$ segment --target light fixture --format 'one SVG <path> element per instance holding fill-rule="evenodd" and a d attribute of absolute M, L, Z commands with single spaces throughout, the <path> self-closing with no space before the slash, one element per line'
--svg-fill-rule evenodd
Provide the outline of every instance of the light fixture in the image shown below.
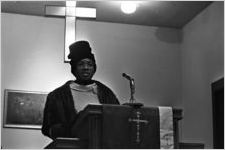
<path fill-rule="evenodd" d="M 122 12 L 126 13 L 127 14 L 131 14 L 135 12 L 137 7 L 137 2 L 135 1 L 122 1 L 121 4 L 121 8 Z"/>

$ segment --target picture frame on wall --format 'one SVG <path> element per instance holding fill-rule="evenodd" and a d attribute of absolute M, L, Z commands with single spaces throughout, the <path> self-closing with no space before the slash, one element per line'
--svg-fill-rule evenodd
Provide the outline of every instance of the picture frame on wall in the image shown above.
<path fill-rule="evenodd" d="M 43 114 L 45 103 L 47 96 L 47 92 L 39 92 L 25 91 L 15 90 L 5 89 L 4 96 L 4 104 L 3 123 L 3 127 L 6 128 L 16 128 L 37 129 L 41 129 L 43 118 Z"/>

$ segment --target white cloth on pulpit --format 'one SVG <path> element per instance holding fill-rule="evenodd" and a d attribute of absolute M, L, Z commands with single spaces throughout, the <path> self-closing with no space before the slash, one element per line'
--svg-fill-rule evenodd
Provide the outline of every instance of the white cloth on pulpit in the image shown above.
<path fill-rule="evenodd" d="M 171 107 L 163 107 L 159 106 L 160 125 L 160 145 L 161 149 L 173 149 L 174 147 L 174 141 L 173 124 L 173 111 Z"/>

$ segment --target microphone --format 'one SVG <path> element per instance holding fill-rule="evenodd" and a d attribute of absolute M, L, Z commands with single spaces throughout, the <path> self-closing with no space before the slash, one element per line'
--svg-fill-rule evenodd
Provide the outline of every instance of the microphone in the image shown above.
<path fill-rule="evenodd" d="M 122 76 L 129 80 L 132 80 L 132 78 L 128 75 L 126 73 L 122 73 Z"/>

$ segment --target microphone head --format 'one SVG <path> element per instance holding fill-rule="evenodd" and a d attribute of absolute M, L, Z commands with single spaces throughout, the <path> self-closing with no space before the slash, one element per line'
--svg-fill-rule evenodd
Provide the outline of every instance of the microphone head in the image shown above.
<path fill-rule="evenodd" d="M 122 73 L 122 76 L 129 80 L 132 80 L 132 78 L 128 75 L 126 73 Z"/>

